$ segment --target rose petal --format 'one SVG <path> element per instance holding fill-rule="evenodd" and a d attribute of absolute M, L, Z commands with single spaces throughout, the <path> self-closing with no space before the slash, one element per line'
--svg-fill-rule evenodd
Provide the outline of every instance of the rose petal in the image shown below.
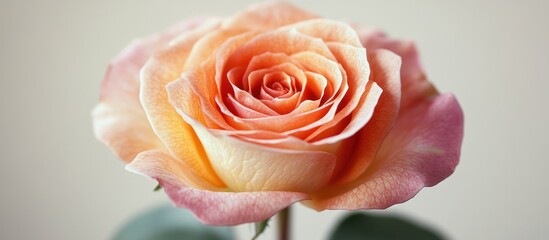
<path fill-rule="evenodd" d="M 260 100 L 272 109 L 276 110 L 278 113 L 283 114 L 287 114 L 295 110 L 298 103 L 298 101 L 299 95 L 293 95 L 293 96 L 286 98 L 277 98 L 270 100 Z M 311 109 L 310 107 L 309 110 Z"/>
<path fill-rule="evenodd" d="M 296 95 L 295 86 L 295 82 L 293 77 L 283 72 L 271 72 L 273 73 L 268 73 L 263 76 L 263 81 L 261 85 L 260 92 L 259 96 L 262 100 L 269 101 L 277 99 L 287 99 L 293 96 L 296 96 L 296 101 L 294 105 L 294 109 L 297 104 L 297 100 L 300 95 Z"/>
<path fill-rule="evenodd" d="M 202 37 L 194 44 L 183 69 L 188 70 L 197 68 L 208 59 L 212 58 L 217 50 L 229 39 L 243 33 L 241 30 L 227 29 L 220 30 L 222 29 L 208 33 Z"/>
<path fill-rule="evenodd" d="M 313 141 L 318 134 L 323 136 L 323 132 L 334 127 L 343 129 L 340 122 L 356 110 L 356 108 L 363 95 L 371 94 L 366 90 L 372 90 L 372 96 L 366 97 L 371 108 L 375 104 L 380 93 L 375 85 L 368 89 L 366 87 L 370 72 L 365 49 L 350 46 L 337 43 L 329 43 L 328 45 L 340 63 L 346 71 L 349 84 L 349 90 L 342 102 L 343 107 L 338 112 L 332 120 L 318 129 L 306 138 L 307 141 Z M 335 137 L 325 136 L 329 138 L 316 138 L 320 142 L 317 144 L 321 144 L 339 141 L 352 135 L 362 127 L 369 120 L 368 111 L 361 111 L 364 113 L 359 121 L 353 121 L 353 126 L 350 127 L 346 133 L 338 134 Z M 337 131 L 332 132 L 337 133 Z"/>
<path fill-rule="evenodd" d="M 356 47 L 361 47 L 363 46 L 355 30 L 345 23 L 327 19 L 313 19 L 311 20 L 304 21 L 281 28 L 284 29 L 296 29 L 297 31 L 315 38 L 321 38 L 325 42 L 335 42 L 344 44 Z"/>
<path fill-rule="evenodd" d="M 92 113 L 95 136 L 112 149 L 118 157 L 127 162 L 131 161 L 139 152 L 156 148 L 162 148 L 159 140 L 152 130 L 139 102 L 139 71 L 153 52 L 165 45 L 175 36 L 183 32 L 191 30 L 204 22 L 206 18 L 191 18 L 173 26 L 162 32 L 143 39 L 136 40 L 123 50 L 110 63 L 102 84 L 100 94 L 100 102 L 94 109 Z"/>
<path fill-rule="evenodd" d="M 339 94 L 345 94 L 342 86 L 346 84 L 343 80 L 346 75 L 346 73 L 342 67 L 335 61 L 330 60 L 318 54 L 307 51 L 294 54 L 290 57 L 298 62 L 308 74 L 307 82 L 304 86 L 303 93 L 311 100 L 321 99 L 322 103 L 329 102 L 337 98 Z"/>
<path fill-rule="evenodd" d="M 332 104 L 325 104 L 325 105 L 307 112 L 292 114 L 278 115 L 259 118 L 244 118 L 238 117 L 222 107 L 221 110 L 225 115 L 227 122 L 237 130 L 263 130 L 277 132 L 283 132 L 289 135 L 298 135 L 303 132 L 318 126 L 327 121 L 334 115 L 335 111 Z M 305 109 L 310 109 L 310 104 L 304 104 L 299 107 Z M 251 109 L 259 109 L 259 106 L 255 106 Z M 248 92 L 238 92 L 244 95 Z"/>
<path fill-rule="evenodd" d="M 227 135 L 215 135 L 203 126 L 181 112 L 182 117 L 192 126 L 202 142 L 212 166 L 231 190 L 236 191 L 275 191 L 310 192 L 318 189 L 323 186 L 330 180 L 335 162 L 335 156 L 326 152 L 289 150 L 270 148 L 242 141 Z M 324 169 L 319 172 L 315 169 Z"/>
<path fill-rule="evenodd" d="M 143 173 L 149 171 L 153 171 L 160 172 L 167 171 L 174 177 L 186 185 L 201 189 L 218 190 L 224 190 L 224 188 L 212 184 L 194 172 L 192 167 L 189 166 L 187 162 L 174 158 L 164 151 L 158 150 L 150 150 L 139 153 L 132 162 L 128 164 L 126 168 L 134 170 L 134 172 Z M 136 169 L 140 169 L 140 171 L 136 171 Z"/>
<path fill-rule="evenodd" d="M 163 149 L 162 144 L 152 130 L 145 114 L 142 109 L 129 105 L 101 102 L 92 110 L 94 132 L 97 138 L 112 149 L 119 158 L 129 163 L 139 153 L 146 150 L 155 149 Z"/>
<path fill-rule="evenodd" d="M 151 151 L 142 154 L 133 162 L 126 167 L 129 171 L 144 175 L 157 180 L 169 197 L 177 207 L 190 209 L 202 223 L 213 225 L 234 225 L 251 222 L 261 221 L 271 217 L 279 211 L 295 202 L 310 198 L 306 194 L 294 192 L 267 191 L 259 192 L 219 192 L 204 190 L 188 187 L 187 183 L 181 181 L 193 172 L 189 172 L 182 174 L 177 171 L 185 171 L 185 168 L 177 167 L 167 167 L 167 164 L 173 164 L 174 160 L 164 153 L 156 151 Z"/>
<path fill-rule="evenodd" d="M 266 115 L 265 117 L 271 116 L 275 116 L 280 115 L 280 114 L 270 108 L 262 102 L 254 97 L 248 92 L 244 91 L 240 89 L 234 88 L 234 99 L 244 106 L 245 106 L 250 109 L 260 112 Z M 222 111 L 225 110 L 221 101 L 218 101 L 218 104 Z M 224 112 L 229 116 L 236 116 L 229 112 Z M 218 97 L 217 99 L 221 100 Z"/>
<path fill-rule="evenodd" d="M 261 112 L 254 109 L 249 108 L 249 106 L 244 105 L 240 102 L 235 99 L 231 94 L 227 98 L 229 99 L 224 102 L 231 108 L 230 112 L 237 116 L 244 118 L 256 118 L 267 117 L 269 116 Z"/>
<path fill-rule="evenodd" d="M 319 145 L 341 141 L 344 139 L 351 137 L 364 127 L 364 126 L 371 118 L 373 114 L 379 98 L 382 93 L 382 89 L 374 82 L 370 82 L 366 87 L 365 92 L 362 96 L 356 109 L 352 110 L 348 110 L 344 108 L 335 116 L 333 120 L 325 124 L 318 129 L 304 140 L 313 142 L 313 144 Z"/>
<path fill-rule="evenodd" d="M 240 89 L 244 89 L 241 83 L 239 86 L 239 82 L 231 82 L 225 81 L 228 76 L 228 71 L 241 67 L 244 68 L 245 63 L 240 66 L 235 66 L 227 67 L 227 61 L 237 50 L 259 34 L 259 32 L 249 32 L 230 38 L 221 45 L 218 50 L 215 56 L 215 62 L 209 62 L 215 66 L 207 65 L 207 71 L 210 72 L 215 73 L 215 82 L 218 88 L 218 92 L 224 94 L 232 88 L 228 84 L 230 83 L 237 85 Z"/>
<path fill-rule="evenodd" d="M 238 66 L 244 66 L 248 64 L 253 57 L 267 52 L 276 53 L 281 53 L 289 55 L 305 51 L 313 52 L 331 60 L 335 60 L 335 58 L 328 47 L 326 45 L 321 39 L 312 37 L 301 33 L 292 28 L 287 30 L 275 30 L 259 34 L 234 51 L 226 61 L 223 61 L 226 70 L 228 70 Z M 220 69 L 219 67 L 217 72 L 226 72 Z"/>
<path fill-rule="evenodd" d="M 267 52 L 256 56 L 253 56 L 247 66 L 243 76 L 242 77 L 242 82 L 243 90 L 247 90 L 252 89 L 249 76 L 253 72 L 259 70 L 265 69 L 269 69 L 278 65 L 277 69 L 290 75 L 295 77 L 298 80 L 303 80 L 305 77 L 303 71 L 297 63 L 293 61 L 287 54 Z"/>
<path fill-rule="evenodd" d="M 166 89 L 166 85 L 178 77 L 181 73 L 185 61 L 194 43 L 207 32 L 209 32 L 218 27 L 217 21 L 210 24 L 206 24 L 192 31 L 187 32 L 179 37 L 179 41 L 174 43 L 167 48 L 159 51 L 146 63 L 141 72 L 141 83 L 140 100 L 151 124 L 152 128 L 167 148 L 171 155 L 178 159 L 186 161 L 188 166 L 197 174 L 201 176 L 216 186 L 223 186 L 223 182 L 219 179 L 211 167 L 202 149 L 201 144 L 190 126 L 181 118 L 168 101 Z M 196 100 L 190 105 L 197 105 Z"/>
<path fill-rule="evenodd" d="M 348 147 L 354 151 L 346 151 L 349 155 L 339 157 L 348 160 L 341 162 L 342 166 L 335 167 L 344 167 L 344 169 L 340 172 L 338 182 L 345 182 L 354 179 L 364 172 L 375 156 L 387 134 L 391 129 L 398 115 L 401 95 L 399 69 L 401 65 L 400 58 L 391 52 L 382 49 L 369 52 L 368 57 L 372 73 L 369 78 L 374 81 L 381 87 L 383 91 L 376 106 L 372 117 L 364 127 L 360 131 L 355 133 L 355 137 L 350 140 L 354 142 Z M 352 121 L 361 121 L 365 117 L 360 115 L 366 115 L 370 114 L 371 107 L 364 103 L 357 108 L 357 114 Z M 361 125 L 351 123 L 350 122 L 349 127 Z"/>
<path fill-rule="evenodd" d="M 313 197 L 312 205 L 317 209 L 359 209 L 386 208 L 392 205 L 406 201 L 413 197 L 422 187 L 435 185 L 450 175 L 454 170 L 459 160 L 460 151 L 463 134 L 463 115 L 460 107 L 453 95 L 445 94 L 422 102 L 404 111 L 397 121 L 394 128 L 387 137 L 374 161 L 363 175 L 356 179 L 354 183 L 362 183 L 353 188 L 349 185 L 334 187 L 332 192 L 325 196 L 319 195 Z"/>
<path fill-rule="evenodd" d="M 275 1 L 271 2 L 265 2 L 252 5 L 247 9 L 237 14 L 223 23 L 223 28 L 247 29 L 254 30 L 262 30 L 262 31 L 279 27 L 285 25 L 302 21 L 309 19 L 316 18 L 314 14 L 307 12 L 288 3 L 282 2 Z"/>
<path fill-rule="evenodd" d="M 410 41 L 394 40 L 386 36 L 381 31 L 368 29 L 359 29 L 358 31 L 362 42 L 365 47 L 372 50 L 377 49 L 387 49 L 402 57 L 401 76 L 402 86 L 402 92 L 401 107 L 404 108 L 415 103 L 415 102 L 424 100 L 424 98 L 438 95 L 438 92 L 434 86 L 428 81 L 423 69 L 417 49 L 414 43 Z"/>

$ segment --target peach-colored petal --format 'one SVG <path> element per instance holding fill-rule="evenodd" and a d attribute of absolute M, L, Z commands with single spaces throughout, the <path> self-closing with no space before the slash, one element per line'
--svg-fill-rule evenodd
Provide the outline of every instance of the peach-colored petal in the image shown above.
<path fill-rule="evenodd" d="M 144 175 L 157 180 L 169 197 L 177 207 L 183 208 L 187 208 L 192 211 L 201 222 L 211 225 L 234 225 L 251 222 L 261 221 L 271 217 L 279 211 L 295 202 L 310 198 L 306 194 L 294 192 L 271 191 L 253 192 L 219 192 L 204 190 L 188 187 L 186 180 L 190 173 L 191 177 L 193 172 L 188 172 L 183 174 L 177 171 L 185 171 L 185 168 L 168 168 L 166 164 L 173 164 L 174 159 L 170 159 L 166 154 L 155 151 L 151 151 L 142 154 L 133 162 L 126 167 L 129 171 Z"/>
<path fill-rule="evenodd" d="M 413 197 L 422 187 L 435 185 L 450 175 L 454 170 L 459 160 L 460 151 L 463 134 L 463 115 L 460 107 L 453 95 L 445 94 L 424 101 L 404 111 L 398 119 L 393 130 L 388 135 L 374 161 L 368 168 L 366 172 L 356 179 L 357 186 L 351 189 L 352 185 L 334 187 L 328 196 L 313 196 L 312 205 L 317 209 L 359 209 L 386 208 L 392 205 L 406 201 Z"/>
<path fill-rule="evenodd" d="M 317 18 L 314 14 L 307 12 L 288 3 L 277 1 L 268 1 L 270 2 L 257 3 L 249 7 L 245 10 L 237 14 L 223 23 L 223 28 L 247 29 L 252 30 L 264 30 L 273 29 L 281 26 L 303 21 L 308 19 Z"/>
<path fill-rule="evenodd" d="M 323 103 L 336 99 L 339 94 L 345 95 L 342 86 L 346 84 L 344 77 L 346 78 L 346 73 L 343 68 L 339 65 L 337 61 L 333 61 L 318 54 L 307 51 L 292 54 L 291 58 L 302 66 L 306 72 L 312 73 L 313 75 L 309 74 L 308 81 L 304 86 L 304 94 L 308 92 L 309 99 L 321 99 Z M 322 76 L 322 78 L 315 77 L 316 74 Z"/>
<path fill-rule="evenodd" d="M 313 52 L 331 60 L 336 60 L 330 50 L 322 40 L 308 36 L 299 32 L 294 29 L 289 29 L 287 30 L 275 30 L 259 34 L 237 49 L 230 56 L 224 63 L 227 70 L 237 66 L 243 66 L 248 64 L 253 57 L 267 52 L 278 53 L 282 53 L 287 55 L 291 55 L 299 52 L 306 51 Z"/>
<path fill-rule="evenodd" d="M 194 44 L 183 69 L 187 70 L 194 69 L 200 67 L 206 60 L 215 56 L 215 53 L 228 39 L 243 33 L 242 31 L 238 30 L 221 30 L 221 29 L 209 33 L 202 37 Z"/>
<path fill-rule="evenodd" d="M 249 92 L 256 97 L 262 100 L 271 100 L 275 98 L 275 96 L 271 96 L 271 94 L 276 95 L 277 98 L 293 90 L 292 82 L 292 77 L 285 72 L 284 70 L 280 69 L 280 66 L 276 66 L 271 68 L 258 70 L 251 72 L 248 76 L 249 88 Z M 262 89 L 265 96 L 261 95 Z M 280 87 L 277 91 L 276 86 Z M 287 90 L 284 93 L 284 88 Z"/>
<path fill-rule="evenodd" d="M 264 75 L 260 90 L 260 98 L 264 100 L 271 100 L 279 98 L 280 99 L 286 99 L 291 97 L 295 95 L 296 91 L 295 86 L 295 82 L 293 77 L 284 72 L 271 72 L 273 73 L 268 73 Z M 299 95 L 296 96 L 299 97 Z"/>
<path fill-rule="evenodd" d="M 249 32 L 230 38 L 221 45 L 216 53 L 215 58 L 215 63 L 211 62 L 216 66 L 209 66 L 208 71 L 215 73 L 215 82 L 218 88 L 218 93 L 225 94 L 230 88 L 228 85 L 231 83 L 236 85 L 243 90 L 243 85 L 239 85 L 238 86 L 239 82 L 230 82 L 226 81 L 228 72 L 236 68 L 240 67 L 244 68 L 245 63 L 238 66 L 226 66 L 229 58 L 239 49 L 245 44 L 255 37 L 260 33 L 258 32 Z"/>
<path fill-rule="evenodd" d="M 206 33 L 218 27 L 217 21 L 212 23 L 203 25 L 198 28 L 188 32 L 178 38 L 178 42 L 172 43 L 169 47 L 159 51 L 146 63 L 141 72 L 141 84 L 140 99 L 152 127 L 156 134 L 175 158 L 186 161 L 187 164 L 196 174 L 201 176 L 211 183 L 217 186 L 223 186 L 223 182 L 219 179 L 211 167 L 200 143 L 193 130 L 180 116 L 171 105 L 168 101 L 167 93 L 165 88 L 167 84 L 179 77 L 186 59 L 194 43 Z"/>
<path fill-rule="evenodd" d="M 338 182 L 346 182 L 354 179 L 364 172 L 375 156 L 386 136 L 392 127 L 398 115 L 400 104 L 400 98 L 401 94 L 399 69 L 401 65 L 400 58 L 391 52 L 381 49 L 369 53 L 368 58 L 370 62 L 371 72 L 370 79 L 378 84 L 383 90 L 373 114 L 372 119 L 358 132 L 354 134 L 353 143 L 348 147 L 354 151 L 347 151 L 348 155 L 340 156 L 347 161 L 342 162 L 344 169 L 340 172 Z M 369 106 L 362 104 L 357 110 L 367 114 Z M 361 117 L 357 115 L 353 120 L 360 121 Z"/>
<path fill-rule="evenodd" d="M 232 115 L 228 112 L 225 112 L 227 122 L 236 129 L 241 130 L 266 130 L 276 132 L 284 132 L 289 135 L 295 134 L 311 128 L 317 127 L 332 118 L 335 113 L 335 109 L 333 108 L 333 104 L 326 104 L 311 111 L 295 114 L 289 114 L 256 118 L 246 119 Z M 309 106 L 303 105 L 303 109 Z M 255 105 L 252 109 L 258 109 Z"/>
<path fill-rule="evenodd" d="M 207 73 L 201 69 L 195 69 L 197 70 L 184 72 L 178 79 L 166 85 L 166 90 L 168 94 L 168 100 L 177 111 L 181 111 L 210 128 L 231 128 L 225 121 L 214 104 L 213 104 L 215 95 L 215 86 L 212 85 L 213 79 L 208 80 L 208 75 L 214 75 Z"/>
<path fill-rule="evenodd" d="M 358 31 L 362 42 L 365 47 L 370 50 L 381 49 L 387 49 L 402 57 L 401 75 L 402 85 L 402 100 L 401 107 L 404 108 L 415 103 L 415 102 L 424 100 L 425 98 L 438 95 L 438 92 L 434 86 L 428 81 L 421 63 L 418 51 L 414 43 L 410 41 L 402 40 L 395 40 L 388 37 L 381 31 L 369 29 L 359 29 Z"/>
<path fill-rule="evenodd" d="M 242 84 L 234 83 L 238 86 L 242 86 L 242 89 L 248 91 L 252 93 L 253 86 L 250 88 L 250 74 L 259 70 L 270 71 L 272 72 L 277 71 L 283 72 L 294 78 L 292 85 L 295 91 L 300 92 L 300 102 L 303 101 L 302 91 L 306 90 L 306 85 L 307 81 L 305 74 L 301 68 L 301 65 L 285 54 L 279 53 L 275 53 L 267 52 L 257 56 L 253 56 L 246 68 L 245 73 L 241 77 Z M 230 74 L 233 70 L 229 71 L 229 75 Z"/>
<path fill-rule="evenodd" d="M 306 140 L 315 140 L 316 135 L 322 135 L 322 133 L 328 129 L 341 126 L 340 122 L 356 110 L 358 104 L 364 94 L 371 94 L 366 90 L 373 90 L 372 92 L 373 96 L 368 97 L 368 105 L 373 106 L 377 101 L 377 97 L 380 95 L 376 85 L 368 89 L 366 87 L 370 73 L 366 53 L 364 48 L 359 48 L 341 44 L 339 43 L 328 43 L 328 45 L 340 63 L 346 71 L 349 84 L 349 91 L 346 96 L 342 99 L 344 105 L 330 122 L 324 125 L 308 136 Z M 327 143 L 331 141 L 334 142 L 350 136 L 360 129 L 369 119 L 367 111 L 364 111 L 365 114 L 359 117 L 364 117 L 358 121 L 353 121 L 353 126 L 351 126 L 345 134 L 339 134 L 332 138 L 329 137 L 324 139 L 316 139 L 321 141 L 319 144 Z"/>
<path fill-rule="evenodd" d="M 337 142 L 347 138 L 351 137 L 364 127 L 364 126 L 371 118 L 373 114 L 379 98 L 382 93 L 382 89 L 374 82 L 370 82 L 366 88 L 365 92 L 362 96 L 356 109 L 352 110 L 347 110 L 344 108 L 335 116 L 333 120 L 325 124 L 310 135 L 305 139 L 310 141 L 317 145 Z"/>
<path fill-rule="evenodd" d="M 240 89 L 234 88 L 234 99 L 244 106 L 246 106 L 246 107 L 270 116 L 275 116 L 280 114 L 278 113 L 253 96 L 248 92 L 244 91 Z M 223 108 L 221 103 L 219 103 L 219 105 L 222 110 L 225 108 Z M 231 116 L 231 114 L 227 112 L 226 114 L 230 116 Z"/>
<path fill-rule="evenodd" d="M 101 87 L 100 102 L 94 109 L 92 114 L 95 134 L 97 138 L 111 148 L 119 158 L 127 162 L 131 161 L 139 152 L 156 148 L 162 148 L 162 145 L 150 127 L 148 121 L 139 101 L 139 71 L 153 52 L 164 46 L 173 38 L 183 32 L 191 30 L 204 22 L 206 18 L 191 18 L 173 26 L 162 32 L 146 38 L 135 40 L 111 61 Z"/>
<path fill-rule="evenodd" d="M 284 98 L 277 98 L 269 100 L 260 100 L 267 105 L 267 106 L 281 114 L 287 114 L 295 110 L 298 103 L 299 95 L 295 94 L 290 97 Z"/>
<path fill-rule="evenodd" d="M 310 36 L 313 37 L 322 39 L 325 42 L 336 42 L 356 47 L 362 47 L 362 44 L 355 30 L 347 24 L 345 23 L 327 19 L 314 19 L 310 20 L 304 21 L 284 27 L 282 29 L 296 29 L 297 31 Z"/>
<path fill-rule="evenodd" d="M 319 151 L 307 151 L 289 150 L 270 148 L 242 141 L 227 135 L 214 135 L 215 131 L 210 131 L 200 124 L 182 113 L 183 118 L 193 127 L 203 145 L 213 167 L 223 181 L 233 191 L 276 191 L 309 192 L 314 191 L 322 187 L 330 180 L 335 162 L 335 155 Z"/>
<path fill-rule="evenodd" d="M 299 101 L 302 104 L 309 102 L 315 103 L 316 107 L 320 106 L 321 102 L 325 102 L 329 100 L 334 97 L 333 94 L 334 83 L 328 84 L 326 77 L 318 73 L 307 71 L 305 73 L 307 82 L 306 80 L 303 84 L 303 89 L 301 92 Z M 336 89 L 340 88 L 336 85 Z"/>
<path fill-rule="evenodd" d="M 238 116 L 244 118 L 256 118 L 267 117 L 269 116 L 265 114 L 254 109 L 249 108 L 249 107 L 244 105 L 240 102 L 235 99 L 231 94 L 227 98 L 229 99 L 225 101 L 225 102 L 229 108 L 231 113 L 234 113 L 235 116 Z"/>

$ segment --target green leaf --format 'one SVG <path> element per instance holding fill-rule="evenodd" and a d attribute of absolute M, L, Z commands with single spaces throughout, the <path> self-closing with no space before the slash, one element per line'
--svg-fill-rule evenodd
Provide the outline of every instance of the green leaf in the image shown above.
<path fill-rule="evenodd" d="M 152 190 L 156 192 L 157 191 L 161 190 L 162 188 L 163 187 L 159 184 L 157 184 L 157 186 Z"/>
<path fill-rule="evenodd" d="M 257 222 L 253 225 L 255 225 L 255 234 L 252 239 L 252 240 L 256 240 L 265 230 L 268 225 L 270 218 L 267 219 L 263 221 Z"/>
<path fill-rule="evenodd" d="M 235 238 L 229 227 L 218 227 L 208 226 L 198 222 L 192 214 L 188 210 L 175 208 L 167 205 L 163 205 L 138 215 L 119 229 L 112 239 L 115 240 L 234 240 Z"/>
<path fill-rule="evenodd" d="M 396 239 L 417 240 L 440 240 L 445 239 L 441 234 L 425 226 L 420 225 L 409 220 L 396 216 L 379 216 L 362 213 L 352 213 L 340 222 L 338 226 L 334 229 L 329 240 L 392 240 Z"/>

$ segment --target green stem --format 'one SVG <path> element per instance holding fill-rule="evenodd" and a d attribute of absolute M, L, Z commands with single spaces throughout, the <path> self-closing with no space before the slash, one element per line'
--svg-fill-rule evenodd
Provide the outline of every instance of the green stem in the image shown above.
<path fill-rule="evenodd" d="M 290 238 L 290 224 L 291 226 L 290 219 L 291 215 L 290 214 L 290 207 L 292 206 L 288 206 L 288 207 L 284 209 L 279 212 L 277 217 L 278 219 L 278 239 L 281 240 L 289 240 Z"/>

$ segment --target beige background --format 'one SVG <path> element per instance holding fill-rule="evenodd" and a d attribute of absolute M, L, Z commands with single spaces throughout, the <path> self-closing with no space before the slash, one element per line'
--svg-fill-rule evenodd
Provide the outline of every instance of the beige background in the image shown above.
<path fill-rule="evenodd" d="M 94 140 L 91 127 L 90 111 L 98 99 L 98 89 L 108 61 L 132 39 L 157 31 L 188 16 L 206 13 L 212 15 L 229 15 L 246 6 L 251 1 L 138 1 L 134 0 L 114 1 L 31 1 L 1 0 L 0 5 L 0 85 L 1 116 L 0 121 L 0 239 L 107 239 L 118 226 L 140 211 L 167 200 L 164 194 L 151 192 L 155 184 L 148 179 L 126 172 L 107 148 Z M 384 28 L 393 36 L 415 39 L 419 47 L 429 76 L 442 92 L 454 92 L 463 106 L 466 118 L 466 129 L 461 162 L 455 174 L 434 188 L 425 189 L 409 202 L 390 208 L 389 212 L 401 213 L 437 227 L 453 239 L 548 239 L 549 235 L 547 221 L 549 197 L 548 157 L 549 115 L 549 19 L 546 12 L 549 6 L 547 1 L 352 1 L 332 1 L 326 3 L 310 0 L 295 3 L 329 18 L 351 20 Z M 344 213 L 336 211 L 318 213 L 300 206 L 295 211 L 295 239 L 320 239 L 328 233 L 329 227 Z M 248 239 L 252 228 L 246 225 L 238 227 L 239 237 Z M 262 239 L 273 239 L 272 227 Z"/>

